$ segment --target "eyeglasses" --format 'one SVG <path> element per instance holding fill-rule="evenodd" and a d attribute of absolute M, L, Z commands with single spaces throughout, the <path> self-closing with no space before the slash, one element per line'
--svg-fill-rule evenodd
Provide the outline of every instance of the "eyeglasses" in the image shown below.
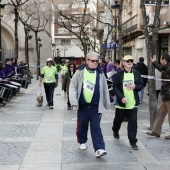
<path fill-rule="evenodd" d="M 89 60 L 93 63 L 98 63 L 99 61 L 100 60 L 95 60 L 87 59 Z"/>
<path fill-rule="evenodd" d="M 125 62 L 129 63 L 129 62 L 133 63 L 133 59 L 128 59 L 130 60 L 126 60 Z"/>

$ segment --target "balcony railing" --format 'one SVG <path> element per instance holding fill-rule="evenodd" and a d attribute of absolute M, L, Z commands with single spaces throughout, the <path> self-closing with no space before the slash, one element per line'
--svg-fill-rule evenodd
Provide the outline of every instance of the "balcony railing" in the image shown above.
<path fill-rule="evenodd" d="M 137 23 L 138 19 L 138 15 L 136 15 L 134 16 L 122 24 L 122 32 L 124 36 L 125 36 L 135 31 L 136 29 L 137 31 L 138 25 L 138 21 Z"/>

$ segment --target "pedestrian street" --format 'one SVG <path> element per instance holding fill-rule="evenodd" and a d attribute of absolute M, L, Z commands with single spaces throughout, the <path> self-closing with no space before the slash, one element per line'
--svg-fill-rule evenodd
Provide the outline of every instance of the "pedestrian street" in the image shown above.
<path fill-rule="evenodd" d="M 170 133 L 167 118 L 163 126 L 163 131 L 160 138 L 151 137 L 145 134 L 148 130 L 149 126 L 148 96 L 145 94 L 143 103 L 139 106 L 138 117 L 138 141 L 139 151 L 132 150 L 127 137 L 127 122 L 124 122 L 120 130 L 120 139 L 114 139 L 112 131 L 112 125 L 115 109 L 113 104 L 111 104 L 110 110 L 104 112 L 102 117 L 101 126 L 106 146 L 107 155 L 100 158 L 96 158 L 93 148 L 91 138 L 89 134 L 86 150 L 80 150 L 76 137 L 76 111 L 72 110 L 67 110 L 67 99 L 61 89 L 61 82 L 55 90 L 54 103 L 54 109 L 49 109 L 46 105 L 44 90 L 43 93 L 44 99 L 43 106 L 36 106 L 36 96 L 38 92 L 40 92 L 39 82 L 34 78 L 31 85 L 29 85 L 28 89 L 21 89 L 20 93 L 10 101 L 5 106 L 0 108 L 0 170 L 137 170 L 170 170 L 170 156 L 169 152 L 170 148 L 170 141 L 164 139 L 164 137 Z"/>

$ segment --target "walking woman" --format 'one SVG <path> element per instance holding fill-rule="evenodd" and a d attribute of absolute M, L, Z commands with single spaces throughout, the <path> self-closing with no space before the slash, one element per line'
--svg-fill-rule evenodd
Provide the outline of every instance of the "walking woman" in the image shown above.
<path fill-rule="evenodd" d="M 76 70 L 76 65 L 74 63 L 70 63 L 68 66 L 68 70 L 65 74 L 63 80 L 62 86 L 62 90 L 64 90 L 66 86 L 66 89 L 68 98 L 67 107 L 68 105 L 67 109 L 70 110 L 72 109 L 69 99 L 69 90 L 70 82 Z"/>
<path fill-rule="evenodd" d="M 47 105 L 51 109 L 53 109 L 53 98 L 54 90 L 58 85 L 58 73 L 56 67 L 53 66 L 53 63 L 51 58 L 48 58 L 47 61 L 47 66 L 46 66 L 42 69 L 40 77 L 40 81 L 39 85 L 41 86 L 42 82 L 42 79 L 44 79 L 44 87 L 46 95 Z"/>

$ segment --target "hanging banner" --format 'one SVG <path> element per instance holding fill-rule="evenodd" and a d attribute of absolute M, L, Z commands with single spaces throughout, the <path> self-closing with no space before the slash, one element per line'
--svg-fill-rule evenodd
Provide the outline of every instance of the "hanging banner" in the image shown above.
<path fill-rule="evenodd" d="M 151 6 L 155 6 L 157 2 L 157 0 L 145 0 L 144 3 L 147 7 L 147 5 Z M 170 3 L 169 1 L 170 1 L 170 0 L 163 0 L 162 0 L 161 4 L 162 2 L 161 6 L 168 6 Z"/>

